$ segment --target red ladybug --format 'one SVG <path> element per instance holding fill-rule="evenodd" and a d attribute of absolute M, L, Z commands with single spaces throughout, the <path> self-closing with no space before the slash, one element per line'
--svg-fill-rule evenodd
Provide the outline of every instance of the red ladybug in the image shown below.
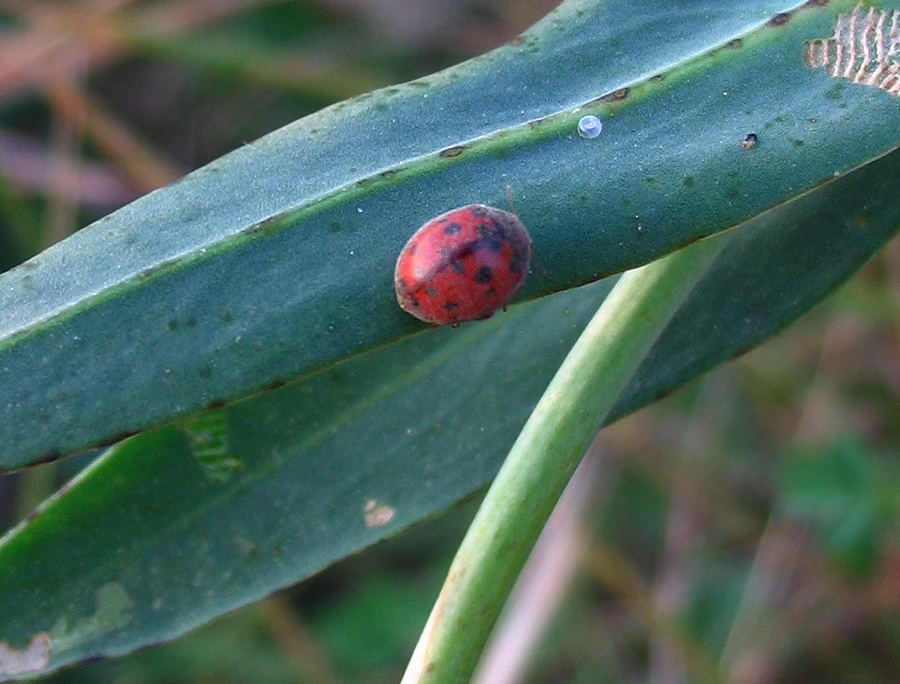
<path fill-rule="evenodd" d="M 425 223 L 410 239 L 401 251 L 396 264 L 394 281 L 397 300 L 402 309 L 420 320 L 437 325 L 457 326 L 462 322 L 489 318 L 498 308 L 504 307 L 522 284 L 529 269 L 531 254 L 531 240 L 524 226 L 515 214 L 484 205 L 474 204 L 451 210 Z"/>

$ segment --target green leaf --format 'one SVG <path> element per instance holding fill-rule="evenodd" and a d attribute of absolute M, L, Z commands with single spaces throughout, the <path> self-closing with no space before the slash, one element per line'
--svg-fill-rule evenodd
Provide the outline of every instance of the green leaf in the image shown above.
<path fill-rule="evenodd" d="M 872 572 L 880 557 L 881 541 L 886 525 L 896 520 L 896 494 L 899 476 L 891 461 L 880 460 L 863 445 L 853 439 L 845 437 L 822 448 L 789 455 L 783 467 L 781 478 L 780 505 L 788 516 L 804 522 L 823 539 L 826 554 L 841 570 L 852 577 L 861 578 Z"/>
<path fill-rule="evenodd" d="M 0 468 L 13 468 L 99 444 L 277 385 L 398 340 L 423 328 L 399 310 L 393 300 L 391 274 L 398 249 L 419 224 L 448 208 L 477 201 L 503 206 L 508 184 L 545 272 L 533 274 L 521 297 L 529 300 L 648 262 L 684 244 L 734 225 L 884 154 L 900 142 L 896 119 L 900 100 L 809 68 L 802 61 L 804 40 L 830 35 L 835 12 L 851 8 L 846 2 L 804 6 L 766 23 L 772 12 L 790 9 L 790 3 L 761 1 L 723 8 L 711 1 L 665 4 L 569 2 L 511 45 L 432 77 L 342 103 L 282 129 L 113 214 L 0 278 L 0 394 L 12 398 L 0 405 Z M 602 136 L 588 141 L 576 135 L 577 120 L 591 112 L 606 122 Z M 751 130 L 760 137 L 756 149 L 743 150 L 739 144 Z"/>
<path fill-rule="evenodd" d="M 0 542 L 0 641 L 19 649 L 41 634 L 52 644 L 41 673 L 95 655 L 120 653 L 165 639 L 311 574 L 360 548 L 444 509 L 488 483 L 555 368 L 612 284 L 606 281 L 541 297 L 645 261 L 705 234 L 735 225 L 732 240 L 670 323 L 613 413 L 622 416 L 782 329 L 855 271 L 900 227 L 900 208 L 894 200 L 900 164 L 897 124 L 900 100 L 808 70 L 800 61 L 803 39 L 829 36 L 834 15 L 852 6 L 841 2 L 798 10 L 786 24 L 764 20 L 784 3 L 745 3 L 731 10 L 710 2 L 608 6 L 569 2 L 518 43 L 430 79 L 428 87 L 411 85 L 348 103 L 297 123 L 123 210 L 0 279 L 0 385 L 7 400 L 0 406 L 0 463 L 10 468 L 158 423 L 299 375 L 294 383 L 123 441 Z M 534 272 L 520 303 L 487 321 L 456 329 L 426 330 L 397 310 L 390 284 L 393 257 L 419 222 L 451 206 L 480 200 L 502 205 L 507 182 L 547 273 Z M 583 141 L 573 130 L 586 110 L 605 119 L 601 137 Z M 572 111 L 576 103 L 628 84 L 629 97 Z M 738 44 L 690 57 L 753 28 Z M 750 130 L 759 135 L 757 148 L 742 151 L 739 143 Z M 442 157 L 436 150 L 464 142 L 463 154 Z M 119 269 L 99 268 L 114 254 Z M 639 79 L 664 70 L 663 80 Z M 526 122 L 559 111 L 532 127 Z M 378 169 L 399 171 L 379 179 Z"/>

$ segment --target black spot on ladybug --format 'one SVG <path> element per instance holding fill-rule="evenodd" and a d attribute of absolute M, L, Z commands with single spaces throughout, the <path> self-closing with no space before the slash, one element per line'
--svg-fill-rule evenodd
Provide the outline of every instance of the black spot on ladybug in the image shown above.
<path fill-rule="evenodd" d="M 465 269 L 462 260 L 457 259 L 450 262 L 450 268 L 456 273 L 463 273 Z"/>
<path fill-rule="evenodd" d="M 477 283 L 485 284 L 491 281 L 493 276 L 491 268 L 486 266 L 482 266 L 475 274 L 473 278 Z"/>
<path fill-rule="evenodd" d="M 485 247 L 493 253 L 497 254 L 501 251 L 502 245 L 501 239 L 495 235 L 492 234 L 478 242 L 480 247 Z"/>
<path fill-rule="evenodd" d="M 457 302 L 449 301 L 444 303 L 443 308 L 448 311 L 451 311 L 455 309 L 459 306 Z"/>
<path fill-rule="evenodd" d="M 488 212 L 487 208 L 482 206 L 477 206 L 472 208 L 471 213 L 477 216 L 487 216 Z"/>
<path fill-rule="evenodd" d="M 443 232 L 446 235 L 451 235 L 460 232 L 462 228 L 460 224 L 453 222 L 455 223 L 450 223 L 444 227 Z"/>

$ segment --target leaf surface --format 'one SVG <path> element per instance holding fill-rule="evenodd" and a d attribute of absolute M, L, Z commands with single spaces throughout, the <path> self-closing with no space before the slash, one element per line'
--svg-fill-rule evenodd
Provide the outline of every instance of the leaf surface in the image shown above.
<path fill-rule="evenodd" d="M 850 3 L 802 6 L 785 15 L 790 3 L 760 1 L 722 8 L 719 3 L 566 3 L 516 42 L 435 76 L 351 100 L 294 123 L 132 204 L 0 277 L 0 466 L 7 470 L 96 445 L 290 381 L 423 330 L 395 305 L 391 277 L 397 252 L 417 226 L 449 208 L 475 202 L 504 206 L 507 185 L 512 187 L 516 208 L 531 233 L 543 271 L 532 275 L 519 300 L 534 299 L 645 263 L 695 239 L 730 227 L 894 149 L 900 141 L 899 99 L 809 68 L 802 61 L 804 40 L 828 36 L 836 13 Z M 604 120 L 604 132 L 592 141 L 577 136 L 577 121 L 590 112 Z M 760 138 L 755 150 L 743 150 L 739 144 L 750 131 Z"/>
<path fill-rule="evenodd" d="M 155 312 L 142 313 L 150 292 L 171 277 L 189 291 L 172 288 L 164 328 L 187 342 L 203 340 L 216 327 L 178 316 L 179 301 L 195 306 L 193 283 L 217 263 L 247 264 L 264 253 L 272 260 L 290 245 L 323 255 L 276 293 L 306 309 L 298 313 L 279 308 L 291 326 L 266 309 L 279 299 L 261 291 L 229 325 L 260 315 L 276 329 L 257 331 L 256 347 L 184 348 L 170 373 L 200 372 L 208 362 L 210 383 L 228 368 L 233 377 L 229 398 L 256 386 L 246 379 L 268 377 L 263 359 L 280 359 L 302 375 L 292 383 L 133 437 L 112 448 L 33 516 L 0 540 L 0 641 L 22 650 L 35 637 L 50 645 L 42 672 L 97 655 L 116 654 L 171 638 L 219 614 L 309 576 L 336 560 L 466 498 L 489 482 L 553 372 L 611 286 L 612 277 L 578 288 L 569 287 L 733 224 L 731 241 L 673 319 L 621 399 L 614 418 L 630 412 L 782 329 L 845 280 L 900 228 L 900 207 L 894 200 L 900 169 L 895 123 L 900 101 L 880 92 L 786 64 L 782 68 L 804 82 L 803 97 L 785 87 L 738 81 L 718 101 L 724 109 L 755 94 L 768 105 L 754 115 L 760 144 L 749 151 L 739 147 L 750 114 L 677 123 L 671 147 L 642 148 L 643 129 L 623 131 L 647 165 L 624 163 L 623 173 L 654 175 L 652 184 L 629 179 L 639 224 L 622 225 L 625 181 L 614 164 L 605 178 L 585 161 L 546 172 L 547 184 L 526 184 L 515 199 L 548 275 L 535 271 L 522 301 L 487 321 L 454 329 L 426 329 L 405 318 L 390 300 L 391 259 L 407 231 L 363 218 L 354 231 L 333 233 L 331 246 L 370 243 L 355 255 L 314 248 L 329 232 L 307 217 L 378 207 L 384 219 L 389 198 L 417 197 L 424 219 L 438 208 L 424 189 L 445 195 L 481 186 L 478 175 L 451 182 L 468 153 L 446 166 L 436 154 L 430 171 L 350 187 L 296 212 L 270 231 L 243 232 L 152 273 L 137 285 L 98 292 L 68 318 L 27 325 L 0 343 L 3 364 L 48 335 L 62 344 L 61 328 L 94 316 L 111 316 L 106 332 L 121 328 L 120 347 L 106 348 L 110 386 L 143 392 L 134 377 L 160 361 L 152 355 L 118 357 L 132 349 L 117 308 L 134 296 L 135 326 L 150 326 Z M 689 61 L 690 48 L 679 50 L 678 77 L 646 82 L 647 93 L 617 101 L 600 138 L 586 141 L 561 129 L 539 140 L 571 150 L 618 149 L 610 130 L 652 99 L 690 85 L 713 82 L 715 94 L 726 79 L 720 70 L 747 66 L 756 54 L 749 46 L 800 53 L 794 36 L 789 50 L 781 43 L 795 18 L 804 37 L 827 37 L 839 2 L 826 8 L 805 8 L 784 25 L 764 24 L 732 47 Z M 164 396 L 151 402 L 170 418 L 202 404 L 202 380 L 179 385 L 177 406 L 157 377 L 148 383 Z M 669 15 L 675 45 L 697 47 L 688 29 L 713 5 L 694 3 Z M 223 268 L 218 292 L 206 293 L 223 306 L 239 295 L 239 273 L 259 285 L 266 271 Z M 748 27 L 711 12 L 706 40 L 727 40 Z M 524 125 L 518 142 L 491 163 L 503 167 L 515 156 L 526 169 L 533 128 Z M 138 398 L 97 396 L 114 425 Z M 101 421 L 92 404 L 84 409 L 88 440 L 100 439 Z M 856 116 L 867 119 L 881 142 L 856 137 Z M 546 19 L 541 32 L 574 8 L 589 16 L 592 5 L 575 3 Z M 22 465 L 38 451 L 4 452 L 7 465 Z M 790 126 L 812 136 L 801 145 L 780 138 Z M 361 264 L 340 283 L 331 268 L 354 261 Z M 686 134 L 686 122 L 713 132 L 711 140 Z M 336 322 L 334 329 L 304 325 L 317 316 Z M 607 210 L 620 216 L 601 231 L 595 227 Z M 16 427 L 32 447 L 44 438 Z M 225 363 L 243 349 L 248 366 Z M 63 258 L 62 246 L 37 267 Z M 659 18 L 648 4 L 645 23 Z M 94 228 L 81 246 L 100 239 Z M 102 382 L 85 395 L 104 395 Z M 98 356 L 88 377 L 104 368 Z M 318 288 L 313 276 L 332 273 Z M 387 281 L 386 296 L 372 283 Z M 676 221 L 662 221 L 665 206 Z M 0 679 L 23 677 L 0 670 Z M 630 39 L 623 19 L 621 41 Z"/>

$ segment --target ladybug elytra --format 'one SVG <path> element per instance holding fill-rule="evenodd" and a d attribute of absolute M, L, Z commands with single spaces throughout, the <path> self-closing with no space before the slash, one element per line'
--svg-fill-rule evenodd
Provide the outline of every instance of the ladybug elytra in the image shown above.
<path fill-rule="evenodd" d="M 528 272 L 531 258 L 531 240 L 524 226 L 515 214 L 480 204 L 473 204 L 451 210 L 426 222 L 410 239 L 401 251 L 396 264 L 394 281 L 397 300 L 402 309 L 420 320 L 437 325 L 458 325 L 465 321 L 486 319 L 509 301 L 522 284 Z"/>

